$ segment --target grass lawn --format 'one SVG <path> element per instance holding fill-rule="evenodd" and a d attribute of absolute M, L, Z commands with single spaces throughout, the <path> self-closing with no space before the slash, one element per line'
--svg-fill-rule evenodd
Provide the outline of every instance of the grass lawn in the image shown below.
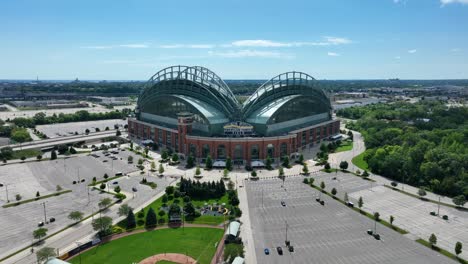
<path fill-rule="evenodd" d="M 335 153 L 346 151 L 352 150 L 353 146 L 353 141 L 346 140 L 346 141 L 341 142 L 341 144 L 335 151 Z"/>
<path fill-rule="evenodd" d="M 363 159 L 364 157 L 365 152 L 364 152 L 359 155 L 353 158 L 352 160 L 353 164 L 354 164 L 362 170 L 369 170 L 367 162 Z"/>
<path fill-rule="evenodd" d="M 25 150 L 20 150 L 14 151 L 11 159 L 19 159 L 24 156 L 25 157 L 27 158 L 36 157 L 39 155 L 43 155 L 44 154 L 40 151 L 35 149 L 23 149 Z"/>
<path fill-rule="evenodd" d="M 186 254 L 199 261 L 198 263 L 210 263 L 216 249 L 215 243 L 220 241 L 223 234 L 223 229 L 205 228 L 185 228 L 185 231 L 180 228 L 178 229 L 164 229 L 146 232 L 132 235 L 109 242 L 94 248 L 82 254 L 82 263 L 94 264 L 103 263 L 123 264 L 136 263 L 152 255 L 163 253 L 177 253 Z M 80 263 L 80 257 L 75 257 L 68 262 L 75 264 Z"/>

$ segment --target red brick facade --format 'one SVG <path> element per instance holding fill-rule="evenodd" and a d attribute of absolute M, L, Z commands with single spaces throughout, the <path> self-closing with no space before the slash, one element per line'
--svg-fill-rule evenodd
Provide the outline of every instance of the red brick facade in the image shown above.
<path fill-rule="evenodd" d="M 236 160 L 251 161 L 257 159 L 266 159 L 268 155 L 268 148 L 270 144 L 270 153 L 274 158 L 278 158 L 284 155 L 289 155 L 309 146 L 319 143 L 320 141 L 338 133 L 340 128 L 340 124 L 339 120 L 334 120 L 290 132 L 288 135 L 272 137 L 246 137 L 240 138 L 218 137 L 202 137 L 190 135 L 191 129 L 190 124 L 185 123 L 179 119 L 179 125 L 177 130 L 159 126 L 129 118 L 128 123 L 128 129 L 130 137 L 142 140 L 151 139 L 160 146 L 173 149 L 182 154 L 188 155 L 190 151 L 198 158 L 205 158 L 207 153 L 214 159 L 222 159 L 228 156 Z M 256 155 L 253 149 L 258 149 L 258 155 Z M 225 155 L 219 155 L 222 151 Z M 206 151 L 203 153 L 204 146 Z"/>

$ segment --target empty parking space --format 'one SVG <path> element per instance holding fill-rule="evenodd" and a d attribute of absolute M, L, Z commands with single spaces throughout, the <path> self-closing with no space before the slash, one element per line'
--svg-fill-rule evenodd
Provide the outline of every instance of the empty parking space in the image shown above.
<path fill-rule="evenodd" d="M 287 178 L 283 188 L 281 180 L 274 179 L 249 182 L 245 186 L 247 193 L 256 254 L 258 263 L 453 263 L 452 261 L 381 225 L 377 225 L 377 231 L 381 236 L 381 240 L 377 240 L 365 232 L 374 227 L 374 222 L 327 196 L 321 195 L 326 204 L 323 206 L 316 202 L 315 198 L 320 195 L 318 191 L 302 183 L 302 177 Z M 290 253 L 285 245 L 286 238 L 290 241 L 294 248 L 294 252 Z M 355 188 L 361 188 L 359 181 L 363 180 L 356 177 Z M 283 249 L 283 255 L 279 255 L 276 249 L 279 245 Z M 269 256 L 264 253 L 264 248 L 269 248 Z M 280 203 L 284 201 L 285 207 Z"/>

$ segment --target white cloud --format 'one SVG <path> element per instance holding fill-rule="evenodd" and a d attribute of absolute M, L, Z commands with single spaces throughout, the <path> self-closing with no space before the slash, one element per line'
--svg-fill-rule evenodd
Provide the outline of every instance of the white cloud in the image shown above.
<path fill-rule="evenodd" d="M 408 50 L 408 53 L 413 54 L 417 52 L 417 50 L 415 49 L 411 49 L 413 50 Z"/>
<path fill-rule="evenodd" d="M 114 47 L 112 46 L 84 46 L 80 48 L 87 49 L 110 49 Z"/>
<path fill-rule="evenodd" d="M 328 52 L 327 54 L 328 56 L 332 56 L 335 57 L 340 56 L 340 54 L 333 52 Z"/>
<path fill-rule="evenodd" d="M 119 45 L 119 47 L 130 48 L 147 48 L 150 46 L 147 44 L 121 44 L 123 45 Z"/>
<path fill-rule="evenodd" d="M 395 59 L 399 60 L 400 58 L 401 60 L 401 56 L 396 56 Z"/>
<path fill-rule="evenodd" d="M 327 36 L 325 38 L 327 42 L 333 45 L 350 44 L 352 41 L 346 38 L 333 37 Z"/>
<path fill-rule="evenodd" d="M 123 48 L 148 48 L 149 46 L 149 44 L 145 44 L 141 43 L 143 44 L 128 44 L 110 45 L 92 46 L 84 46 L 80 48 L 89 49 L 104 49 Z"/>
<path fill-rule="evenodd" d="M 280 42 L 269 40 L 258 39 L 254 40 L 241 40 L 235 41 L 228 45 L 223 45 L 223 47 L 229 47 L 233 46 L 238 47 L 291 47 L 314 46 L 325 46 L 338 45 L 349 44 L 353 42 L 346 38 L 328 36 L 324 36 L 323 41 L 317 42 Z"/>
<path fill-rule="evenodd" d="M 294 56 L 295 55 L 287 54 L 275 51 L 269 51 L 247 50 L 239 50 L 237 51 L 233 51 L 219 52 L 209 51 L 209 55 L 226 58 L 240 58 L 251 57 L 270 58 L 293 58 Z"/>
<path fill-rule="evenodd" d="M 458 48 L 455 48 L 451 49 L 451 52 L 458 52 L 461 50 Z"/>
<path fill-rule="evenodd" d="M 200 49 L 210 49 L 215 47 L 215 45 L 209 44 L 171 44 L 169 45 L 163 45 L 159 46 L 160 48 L 169 49 L 183 48 Z"/>
<path fill-rule="evenodd" d="M 464 4 L 468 4 L 468 0 L 440 0 L 440 1 L 442 5 L 443 6 L 449 4 L 457 3 Z"/>

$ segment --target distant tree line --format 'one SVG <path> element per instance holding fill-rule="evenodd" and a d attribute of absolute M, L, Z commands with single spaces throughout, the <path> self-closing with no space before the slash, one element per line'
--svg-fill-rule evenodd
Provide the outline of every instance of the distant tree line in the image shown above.
<path fill-rule="evenodd" d="M 101 120 L 112 119 L 118 119 L 125 118 L 130 113 L 131 109 L 124 109 L 121 111 L 117 110 L 109 112 L 103 113 L 91 113 L 85 110 L 81 110 L 71 114 L 65 114 L 61 113 L 58 115 L 54 113 L 53 115 L 47 116 L 42 112 L 35 114 L 35 116 L 31 118 L 21 117 L 14 118 L 11 122 L 17 126 L 22 127 L 27 127 L 32 128 L 38 125 L 60 123 L 78 122 L 85 121 Z"/>
<path fill-rule="evenodd" d="M 216 199 L 221 197 L 226 194 L 226 189 L 224 184 L 221 180 L 216 182 L 215 181 L 207 182 L 192 181 L 191 179 L 184 179 L 182 176 L 179 189 L 180 192 L 186 192 L 184 193 L 193 199 Z"/>
<path fill-rule="evenodd" d="M 468 107 L 449 107 L 443 102 L 421 102 L 413 104 L 404 102 L 389 104 L 381 104 L 350 108 L 337 111 L 339 116 L 359 119 L 358 121 L 348 123 L 347 128 L 360 131 L 364 137 L 367 149 L 365 153 L 364 158 L 372 172 L 406 183 L 427 189 L 439 194 L 450 196 L 463 195 L 468 198 L 468 118 Z"/>

